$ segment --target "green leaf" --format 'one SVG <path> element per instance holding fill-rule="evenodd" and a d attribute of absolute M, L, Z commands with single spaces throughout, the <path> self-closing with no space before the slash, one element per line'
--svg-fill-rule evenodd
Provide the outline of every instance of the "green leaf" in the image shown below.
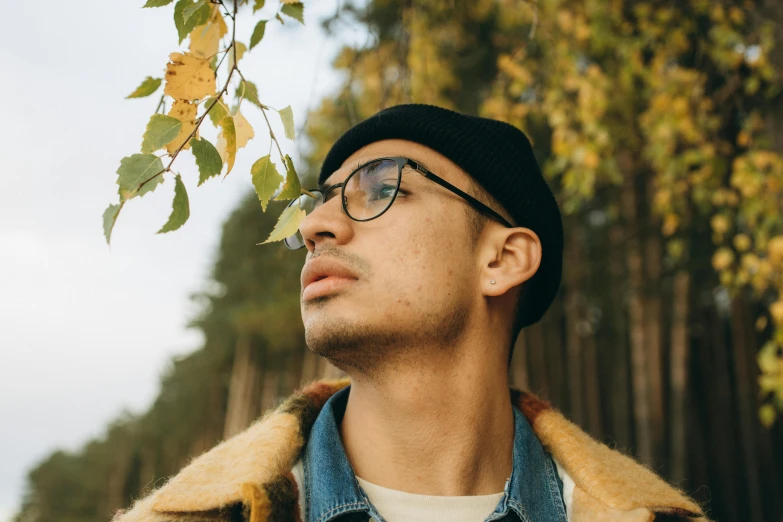
<path fill-rule="evenodd" d="M 126 99 L 135 98 L 139 98 L 148 96 L 154 93 L 160 86 L 162 82 L 162 78 L 155 78 L 148 76 L 131 94 L 126 97 Z"/>
<path fill-rule="evenodd" d="M 189 201 L 185 186 L 181 179 L 181 175 L 177 175 L 175 179 L 175 193 L 172 212 L 166 224 L 157 232 L 159 234 L 174 231 L 181 227 L 188 219 L 190 214 L 189 207 Z"/>
<path fill-rule="evenodd" d="M 288 139 L 293 140 L 295 136 L 294 123 L 292 108 L 288 106 L 279 111 L 279 112 L 284 128 L 285 135 Z"/>
<path fill-rule="evenodd" d="M 172 0 L 147 0 L 147 1 L 143 7 L 146 8 L 155 7 L 159 7 L 164 6 L 169 4 L 174 1 Z"/>
<path fill-rule="evenodd" d="M 304 4 L 300 2 L 284 4 L 281 9 L 282 13 L 295 19 L 304 24 L 303 16 Z"/>
<path fill-rule="evenodd" d="M 198 139 L 194 138 L 190 140 L 191 149 L 199 169 L 199 178 L 198 187 L 210 178 L 221 173 L 223 162 L 217 150 L 212 143 L 205 139 Z"/>
<path fill-rule="evenodd" d="M 249 49 L 251 50 L 261 41 L 263 37 L 265 32 L 266 20 L 260 20 L 256 25 L 253 31 L 250 41 Z"/>
<path fill-rule="evenodd" d="M 306 216 L 306 212 L 295 204 L 287 207 L 281 214 L 274 228 L 267 239 L 263 242 L 257 244 L 264 244 L 282 240 L 296 233 L 302 221 Z"/>
<path fill-rule="evenodd" d="M 201 0 L 189 6 L 183 10 L 182 19 L 185 24 L 187 24 L 189 20 L 192 16 L 198 12 L 198 10 L 208 3 L 207 0 Z"/>
<path fill-rule="evenodd" d="M 103 212 L 103 223 L 104 235 L 109 246 L 110 244 L 111 235 L 119 213 L 124 205 L 125 201 L 123 201 L 118 204 L 109 205 L 109 207 Z"/>
<path fill-rule="evenodd" d="M 130 199 L 136 196 L 142 196 L 156 188 L 163 180 L 163 175 L 158 175 L 139 189 L 139 186 L 145 181 L 162 172 L 164 168 L 160 158 L 152 154 L 135 154 L 121 159 L 121 164 L 117 171 L 118 177 L 119 193 L 122 201 Z"/>
<path fill-rule="evenodd" d="M 301 185 L 292 160 L 290 156 L 286 153 L 284 160 L 286 171 L 286 180 L 281 192 L 274 200 L 286 200 L 298 197 L 301 193 Z"/>
<path fill-rule="evenodd" d="M 267 155 L 257 160 L 251 167 L 252 182 L 261 203 L 262 209 L 265 211 L 271 197 L 278 188 L 283 179 L 277 170 L 269 155 Z"/>
<path fill-rule="evenodd" d="M 220 122 L 220 126 L 222 129 L 222 135 L 225 142 L 225 146 L 227 169 L 226 176 L 229 174 L 233 167 L 235 159 L 237 147 L 236 144 L 236 131 L 233 117 L 229 115 L 223 118 Z"/>
<path fill-rule="evenodd" d="M 255 0 L 253 8 L 253 13 L 263 8 L 265 3 L 265 0 Z"/>
<path fill-rule="evenodd" d="M 235 43 L 235 47 L 228 51 L 229 54 L 228 59 L 229 65 L 229 69 L 234 67 L 234 55 L 236 52 L 236 58 L 237 62 L 242 58 L 244 54 L 247 50 L 247 46 L 243 43 L 238 41 Z"/>
<path fill-rule="evenodd" d="M 180 0 L 175 4 L 174 13 L 174 20 L 177 30 L 180 44 L 196 26 L 206 24 L 209 18 L 211 5 L 205 3 L 189 17 L 186 22 L 184 16 L 185 10 L 195 5 L 194 0 Z"/>
<path fill-rule="evenodd" d="M 236 95 L 238 97 L 242 97 L 246 99 L 260 108 L 262 108 L 262 105 L 259 99 L 256 85 L 252 82 L 243 80 L 237 88 Z"/>
<path fill-rule="evenodd" d="M 176 138 L 182 126 L 182 121 L 170 116 L 159 114 L 155 114 L 150 118 L 143 136 L 143 141 L 141 147 L 141 152 L 145 154 L 153 152 L 165 146 Z"/>
<path fill-rule="evenodd" d="M 221 120 L 229 114 L 228 111 L 220 99 L 214 106 L 211 108 L 208 114 L 212 123 L 215 127 L 219 126 Z M 209 97 L 205 102 L 205 106 L 208 107 L 213 103 L 214 97 Z"/>

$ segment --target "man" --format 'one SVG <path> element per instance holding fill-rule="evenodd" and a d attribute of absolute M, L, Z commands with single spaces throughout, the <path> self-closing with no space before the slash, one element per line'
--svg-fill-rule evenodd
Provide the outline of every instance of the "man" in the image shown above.
<path fill-rule="evenodd" d="M 386 109 L 349 130 L 334 144 L 321 169 L 318 189 L 292 202 L 309 211 L 297 234 L 286 239 L 289 248 L 307 247 L 308 255 L 302 273 L 301 308 L 308 348 L 348 373 L 351 382 L 319 382 L 306 387 L 247 430 L 194 460 L 165 486 L 144 499 L 117 521 L 387 521 L 522 521 L 526 522 L 691 520 L 704 516 L 698 505 L 638 463 L 596 442 L 535 396 L 509 389 L 508 364 L 519 329 L 538 321 L 553 300 L 560 282 L 563 240 L 560 213 L 536 163 L 530 144 L 522 132 L 502 122 L 466 116 L 428 105 L 403 105 Z"/>

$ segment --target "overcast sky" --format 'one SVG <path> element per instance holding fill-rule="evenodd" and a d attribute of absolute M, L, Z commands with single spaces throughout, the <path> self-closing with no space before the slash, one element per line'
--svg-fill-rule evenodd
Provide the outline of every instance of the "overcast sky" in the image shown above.
<path fill-rule="evenodd" d="M 101 434 L 106 424 L 124 408 L 139 412 L 149 406 L 158 391 L 158 377 L 171 355 L 189 351 L 200 346 L 200 335 L 184 327 L 194 310 L 187 296 L 203 287 L 218 244 L 221 225 L 244 193 L 251 189 L 249 165 L 268 151 L 269 142 L 255 107 L 245 111 L 258 136 L 239 155 L 232 174 L 223 183 L 215 179 L 196 189 L 197 172 L 189 153 L 177 160 L 190 196 L 191 218 L 179 232 L 155 235 L 169 215 L 174 183 L 170 180 L 142 199 L 135 199 L 125 206 L 114 231 L 111 251 L 102 236 L 101 214 L 116 197 L 116 170 L 122 157 L 138 151 L 144 127 L 158 99 L 123 100 L 147 75 L 160 76 L 169 53 L 178 47 L 171 6 L 141 10 L 144 0 L 63 2 L 59 0 L 15 2 L 0 33 L 0 58 L 4 79 L 0 84 L 0 154 L 4 168 L 0 202 L 0 522 L 7 521 L 20 504 L 27 470 L 55 448 L 77 449 L 87 439 Z M 276 108 L 292 105 L 298 131 L 307 110 L 334 89 L 339 79 L 329 68 L 339 44 L 326 38 L 316 20 L 335 12 L 337 0 L 306 2 L 305 27 L 295 23 L 269 24 L 263 42 L 242 60 L 243 72 L 258 84 L 260 100 Z M 237 36 L 247 43 L 253 25 L 239 23 Z M 283 149 L 297 160 L 297 143 L 286 142 Z M 342 41 L 364 40 L 364 36 L 346 31 Z"/>

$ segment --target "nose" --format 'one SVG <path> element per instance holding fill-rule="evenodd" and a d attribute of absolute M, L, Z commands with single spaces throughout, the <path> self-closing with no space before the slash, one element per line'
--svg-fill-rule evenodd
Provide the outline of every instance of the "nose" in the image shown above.
<path fill-rule="evenodd" d="M 300 225 L 299 230 L 304 240 L 304 244 L 311 254 L 320 243 L 331 242 L 337 245 L 342 245 L 350 241 L 353 236 L 353 221 L 344 213 L 340 199 L 342 197 L 338 194 L 308 214 Z"/>

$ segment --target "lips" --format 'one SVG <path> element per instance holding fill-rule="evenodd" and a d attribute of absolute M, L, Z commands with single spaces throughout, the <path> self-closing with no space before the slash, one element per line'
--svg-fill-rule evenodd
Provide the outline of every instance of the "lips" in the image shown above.
<path fill-rule="evenodd" d="M 312 284 L 330 278 L 334 278 L 333 281 L 340 279 L 345 280 L 356 280 L 358 279 L 354 272 L 333 259 L 327 258 L 319 257 L 306 263 L 302 271 L 301 278 L 301 283 L 303 291 Z"/>

